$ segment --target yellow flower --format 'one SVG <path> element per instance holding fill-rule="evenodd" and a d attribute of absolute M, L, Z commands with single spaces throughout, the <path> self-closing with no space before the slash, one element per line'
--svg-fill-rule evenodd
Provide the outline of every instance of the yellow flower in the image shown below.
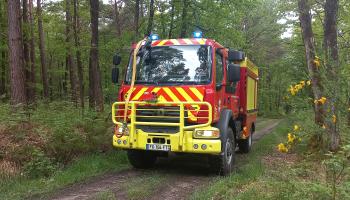
<path fill-rule="evenodd" d="M 290 133 L 288 133 L 288 143 L 293 143 L 296 137 L 296 136 Z"/>
<path fill-rule="evenodd" d="M 336 115 L 333 115 L 332 118 L 332 122 L 335 123 L 337 122 L 337 118 Z"/>
<path fill-rule="evenodd" d="M 322 105 L 323 104 L 326 102 L 327 98 L 325 97 L 321 97 L 321 99 L 319 99 L 319 101 Z"/>
<path fill-rule="evenodd" d="M 305 86 L 305 81 L 300 81 L 300 85 L 303 86 Z"/>
<path fill-rule="evenodd" d="M 306 82 L 309 87 L 311 85 L 311 81 L 309 80 Z"/>
<path fill-rule="evenodd" d="M 300 128 L 298 125 L 294 125 L 294 131 L 298 131 Z"/>
<path fill-rule="evenodd" d="M 300 142 L 303 140 L 299 137 L 298 140 Z"/>
<path fill-rule="evenodd" d="M 326 104 L 324 103 L 328 100 L 327 99 L 326 97 L 321 97 L 320 99 L 316 100 L 314 100 L 314 103 L 317 104 L 322 104 L 320 105 Z"/>
<path fill-rule="evenodd" d="M 278 151 L 282 152 L 283 153 L 287 153 L 288 152 L 288 148 L 282 143 L 281 142 L 278 146 Z"/>
<path fill-rule="evenodd" d="M 313 61 L 316 67 L 319 68 L 320 66 L 320 58 L 316 56 L 315 57 L 314 61 Z"/>
<path fill-rule="evenodd" d="M 292 96 L 293 95 L 294 96 L 296 92 L 293 86 L 292 87 L 291 85 L 289 90 Z"/>
<path fill-rule="evenodd" d="M 304 87 L 300 84 L 296 84 L 298 85 L 295 85 L 295 88 L 298 90 L 300 90 Z"/>

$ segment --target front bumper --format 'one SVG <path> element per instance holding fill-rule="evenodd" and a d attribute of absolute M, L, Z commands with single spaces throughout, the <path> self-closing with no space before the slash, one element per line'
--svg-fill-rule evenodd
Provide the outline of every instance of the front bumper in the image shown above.
<path fill-rule="evenodd" d="M 147 150 L 146 147 L 147 144 L 160 144 L 158 143 L 153 143 L 155 137 L 157 141 L 164 141 L 164 144 L 170 145 L 170 151 L 173 152 L 194 153 L 211 154 L 221 154 L 221 142 L 219 138 L 215 139 L 214 138 L 210 139 L 199 139 L 193 138 L 192 133 L 194 131 L 185 131 L 184 133 L 183 142 L 180 141 L 179 133 L 173 134 L 167 134 L 151 133 L 143 132 L 142 130 L 138 129 L 131 142 L 129 136 L 123 136 L 119 138 L 115 135 L 113 137 L 113 146 L 117 148 L 128 149 L 132 149 Z"/>
<path fill-rule="evenodd" d="M 170 145 L 170 151 L 173 152 L 196 153 L 215 154 L 221 154 L 221 142 L 218 137 L 214 138 L 205 137 L 199 139 L 193 135 L 194 131 L 201 130 L 219 130 L 216 128 L 211 126 L 212 120 L 212 106 L 207 102 L 167 102 L 157 103 L 130 101 L 127 107 L 128 117 L 128 135 L 124 135 L 120 137 L 113 135 L 113 146 L 118 148 L 129 149 L 147 150 L 147 145 Z M 164 111 L 160 113 L 156 112 L 151 115 L 146 116 L 138 114 L 140 110 L 152 110 L 151 107 L 171 106 L 171 112 L 176 113 L 177 122 L 166 122 L 158 120 L 161 118 L 167 118 L 174 119 L 174 115 L 170 116 L 167 116 Z M 124 116 L 121 112 L 125 106 L 125 102 L 115 102 L 112 107 L 112 118 L 117 127 L 124 126 L 120 119 Z M 146 126 L 151 127 L 155 126 L 170 127 L 174 127 L 177 129 L 176 133 L 169 133 L 165 132 L 159 133 L 147 132 L 139 128 L 139 126 Z M 192 125 L 186 125 L 186 119 L 192 119 L 196 116 L 203 121 L 204 118 L 206 122 Z M 185 114 L 191 112 L 203 112 L 208 114 L 199 116 L 195 115 L 189 116 Z M 151 121 L 143 120 L 146 119 L 152 119 Z"/>

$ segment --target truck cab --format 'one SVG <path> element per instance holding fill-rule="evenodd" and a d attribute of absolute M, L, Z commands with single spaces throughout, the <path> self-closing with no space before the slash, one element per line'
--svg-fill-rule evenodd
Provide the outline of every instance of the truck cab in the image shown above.
<path fill-rule="evenodd" d="M 115 125 L 113 140 L 113 147 L 127 150 L 129 161 L 135 168 L 148 168 L 153 166 L 159 156 L 169 152 L 182 153 L 203 154 L 207 155 L 211 170 L 223 175 L 229 174 L 232 170 L 236 148 L 245 153 L 249 153 L 252 143 L 252 136 L 254 132 L 257 113 L 257 93 L 258 69 L 242 52 L 226 48 L 214 40 L 197 37 L 185 39 L 162 39 L 151 37 L 147 40 L 133 46 L 126 72 L 119 91 L 118 101 L 112 104 L 112 119 Z M 114 68 L 112 74 L 113 81 L 118 82 L 118 68 Z M 113 60 L 116 65 L 120 63 L 120 57 L 116 55 Z"/>

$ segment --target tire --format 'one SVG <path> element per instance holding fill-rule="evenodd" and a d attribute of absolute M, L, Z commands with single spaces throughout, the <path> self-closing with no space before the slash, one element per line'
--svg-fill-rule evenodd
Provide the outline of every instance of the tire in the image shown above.
<path fill-rule="evenodd" d="M 226 131 L 226 134 L 223 134 L 223 137 L 221 138 L 222 146 L 222 151 L 220 155 L 216 156 L 210 156 L 209 159 L 209 164 L 212 171 L 219 175 L 226 176 L 230 174 L 232 172 L 235 159 L 235 148 L 236 146 L 234 136 L 232 129 L 229 126 Z"/>
<path fill-rule="evenodd" d="M 151 168 L 155 165 L 157 158 L 157 157 L 154 152 L 152 152 L 141 150 L 128 150 L 127 154 L 128 158 L 129 161 L 134 168 L 142 169 L 146 169 Z"/>
<path fill-rule="evenodd" d="M 240 152 L 245 153 L 249 153 L 251 149 L 252 143 L 252 132 L 250 129 L 250 134 L 248 138 L 246 139 L 241 139 L 238 141 L 238 145 Z"/>

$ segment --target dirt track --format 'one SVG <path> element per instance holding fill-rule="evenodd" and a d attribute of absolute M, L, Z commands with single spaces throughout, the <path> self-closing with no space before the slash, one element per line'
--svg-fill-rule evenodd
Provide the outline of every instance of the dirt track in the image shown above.
<path fill-rule="evenodd" d="M 207 183 L 216 176 L 208 172 L 208 167 L 205 163 L 205 158 L 183 155 L 185 156 L 171 156 L 166 159 L 159 159 L 159 160 L 156 166 L 152 171 L 166 177 L 166 181 L 158 188 L 153 192 L 152 196 L 146 199 L 163 200 L 185 199 L 196 189 Z M 114 193 L 116 199 L 121 200 L 128 199 L 127 193 L 123 188 L 123 184 L 132 179 L 141 175 L 146 175 L 150 173 L 150 170 L 141 170 L 129 169 L 121 172 L 108 174 L 94 178 L 87 182 L 71 186 L 61 190 L 48 199 L 61 200 L 75 200 L 96 199 L 96 194 L 105 191 L 110 191 Z M 254 143 L 273 130 L 281 120 L 269 120 L 266 125 L 255 132 L 253 139 Z"/>

